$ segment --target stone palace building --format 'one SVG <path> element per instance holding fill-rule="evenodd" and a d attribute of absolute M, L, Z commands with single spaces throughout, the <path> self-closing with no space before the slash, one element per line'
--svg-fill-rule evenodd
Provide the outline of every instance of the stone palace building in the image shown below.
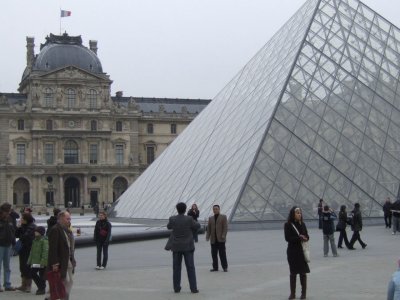
<path fill-rule="evenodd" d="M 66 33 L 60 36 L 50 34 L 36 55 L 34 49 L 34 38 L 27 36 L 27 64 L 20 83 L 18 93 L 0 93 L 0 200 L 11 202 L 18 207 L 29 205 L 37 209 L 54 206 L 61 207 L 77 207 L 110 203 L 116 200 L 128 187 L 163 151 L 184 129 L 210 101 L 198 99 L 172 99 L 125 97 L 122 92 L 117 92 L 115 96 L 111 96 L 112 79 L 103 70 L 97 54 L 97 41 L 89 41 L 89 48 L 82 45 L 81 36 L 70 36 Z"/>

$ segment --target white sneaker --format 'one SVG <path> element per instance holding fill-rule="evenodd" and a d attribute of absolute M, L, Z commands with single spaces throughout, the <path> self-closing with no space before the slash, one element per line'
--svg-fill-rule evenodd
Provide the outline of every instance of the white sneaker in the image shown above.
<path fill-rule="evenodd" d="M 395 235 L 397 233 L 393 232 L 392 231 L 392 235 Z"/>
<path fill-rule="evenodd" d="M 99 269 L 102 270 L 105 268 L 102 266 L 100 266 Z"/>
<path fill-rule="evenodd" d="M 97 265 L 95 269 L 99 270 L 103 267 L 98 266 Z"/>

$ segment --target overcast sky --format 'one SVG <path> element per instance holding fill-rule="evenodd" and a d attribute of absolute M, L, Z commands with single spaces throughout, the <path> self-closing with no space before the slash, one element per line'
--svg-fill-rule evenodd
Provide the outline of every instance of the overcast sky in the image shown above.
<path fill-rule="evenodd" d="M 61 18 L 61 32 L 65 31 L 70 35 L 81 35 L 85 46 L 88 47 L 89 40 L 98 40 L 98 55 L 102 63 L 103 69 L 113 81 L 112 92 L 123 91 L 125 96 L 183 98 L 213 98 L 250 59 L 302 5 L 306 0 L 113 0 L 2 0 L 0 35 L 1 46 L 0 65 L 0 92 L 16 92 L 26 63 L 26 36 L 33 36 L 35 40 L 35 54 L 39 53 L 40 44 L 45 42 L 45 38 L 49 33 L 60 34 L 60 8 L 71 11 L 73 16 Z M 363 2 L 397 26 L 400 27 L 400 0 L 366 0 Z"/>

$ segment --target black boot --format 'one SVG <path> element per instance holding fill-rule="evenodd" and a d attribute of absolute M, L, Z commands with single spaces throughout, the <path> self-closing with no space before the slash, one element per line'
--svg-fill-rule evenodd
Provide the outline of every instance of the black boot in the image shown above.
<path fill-rule="evenodd" d="M 296 274 L 290 274 L 290 295 L 288 299 L 291 300 L 291 299 L 295 299 L 296 295 L 295 297 L 296 289 Z"/>
<path fill-rule="evenodd" d="M 306 299 L 307 282 L 307 278 L 306 274 L 300 274 L 300 281 L 302 289 L 301 294 L 300 300 L 301 299 Z"/>

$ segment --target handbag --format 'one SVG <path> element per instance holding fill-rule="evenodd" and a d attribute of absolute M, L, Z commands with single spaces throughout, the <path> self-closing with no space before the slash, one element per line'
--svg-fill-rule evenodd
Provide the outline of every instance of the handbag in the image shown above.
<path fill-rule="evenodd" d="M 307 263 L 311 262 L 310 261 L 310 249 L 308 241 L 303 241 L 301 242 L 304 258 Z M 295 230 L 300 237 L 300 233 L 299 232 L 293 223 L 292 224 L 292 225 Z"/>
<path fill-rule="evenodd" d="M 19 239 L 16 243 L 13 248 L 14 251 L 13 256 L 15 256 L 19 255 L 20 252 L 22 248 L 22 241 Z"/>
<path fill-rule="evenodd" d="M 53 271 L 49 271 L 47 274 L 47 279 L 49 283 L 50 293 L 50 299 L 53 300 L 60 299 L 64 299 L 66 296 L 66 292 L 64 284 L 61 278 L 61 274 L 58 270 L 57 272 Z"/>

